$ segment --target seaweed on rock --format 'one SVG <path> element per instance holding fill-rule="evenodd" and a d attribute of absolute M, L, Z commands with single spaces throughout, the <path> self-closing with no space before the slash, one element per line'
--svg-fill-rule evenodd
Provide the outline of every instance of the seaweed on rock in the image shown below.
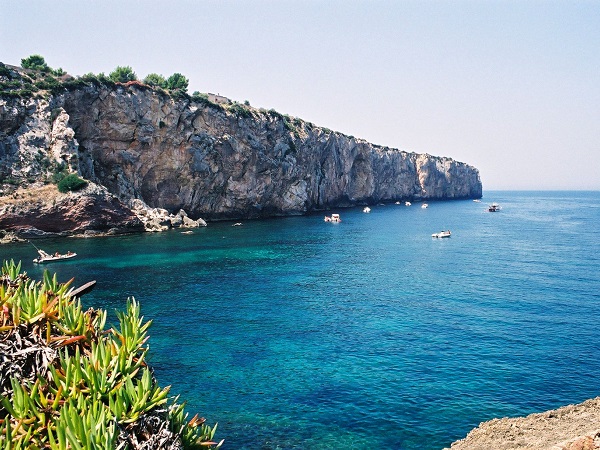
<path fill-rule="evenodd" d="M 21 269 L 21 265 L 5 261 L 2 266 L 0 281 L 0 448 L 32 448 L 58 450 L 75 449 L 164 449 L 219 448 L 222 442 L 212 442 L 217 425 L 210 427 L 197 416 L 189 420 L 177 398 L 168 397 L 169 387 L 161 389 L 145 361 L 150 321 L 144 322 L 139 305 L 134 299 L 128 300 L 126 312 L 118 312 L 119 327 L 105 330 L 106 311 L 91 308 L 84 311 L 75 290 L 69 288 L 72 281 L 60 283 L 46 271 L 42 281 L 31 280 Z"/>

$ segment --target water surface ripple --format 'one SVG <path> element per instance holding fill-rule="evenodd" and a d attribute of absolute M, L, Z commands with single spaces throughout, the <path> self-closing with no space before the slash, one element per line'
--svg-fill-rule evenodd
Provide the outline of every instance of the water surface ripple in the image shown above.
<path fill-rule="evenodd" d="M 120 237 L 35 241 L 49 251 L 77 251 L 77 259 L 46 266 L 64 281 L 74 276 L 78 283 L 98 279 L 98 287 L 84 298 L 86 304 L 109 309 L 122 308 L 128 295 L 140 300 L 145 317 L 152 318 L 150 358 L 161 385 L 173 384 L 173 392 L 188 400 L 188 409 L 220 423 L 217 436 L 226 439 L 225 449 L 438 449 L 448 445 L 485 420 L 546 410 L 600 395 L 597 375 L 600 371 L 598 320 L 600 299 L 600 192 L 489 192 L 481 204 L 470 201 L 429 202 L 429 209 L 399 205 L 375 206 L 369 215 L 359 209 L 341 210 L 342 224 L 324 223 L 321 215 L 246 222 L 239 228 L 227 223 L 213 224 L 190 235 L 173 232 Z M 28 243 L 0 247 L 3 258 L 23 259 L 26 270 L 37 278 L 42 269 L 30 263 L 36 252 Z M 453 230 L 451 239 L 431 239 L 431 233 L 446 229 Z M 485 202 L 499 202 L 504 209 L 497 213 L 486 213 Z"/>

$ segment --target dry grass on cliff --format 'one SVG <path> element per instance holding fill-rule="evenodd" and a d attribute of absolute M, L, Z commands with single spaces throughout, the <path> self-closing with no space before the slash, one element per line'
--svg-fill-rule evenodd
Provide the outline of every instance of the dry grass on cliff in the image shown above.
<path fill-rule="evenodd" d="M 0 196 L 0 207 L 11 205 L 17 205 L 29 203 L 45 202 L 43 203 L 51 202 L 61 195 L 55 185 L 49 184 L 51 185 L 45 185 L 38 187 L 20 188 L 11 194 Z"/>

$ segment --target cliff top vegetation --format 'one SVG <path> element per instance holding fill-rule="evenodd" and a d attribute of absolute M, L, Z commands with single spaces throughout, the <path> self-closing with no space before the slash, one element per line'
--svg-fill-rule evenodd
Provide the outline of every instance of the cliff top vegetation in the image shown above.
<path fill-rule="evenodd" d="M 174 73 L 168 77 L 152 72 L 141 80 L 131 66 L 118 66 L 107 75 L 103 73 L 95 74 L 90 72 L 81 76 L 72 76 L 65 72 L 62 68 L 54 69 L 49 66 L 42 55 L 32 55 L 21 60 L 21 68 L 10 66 L 0 62 L 0 97 L 21 99 L 38 98 L 47 98 L 51 95 L 57 95 L 66 91 L 88 86 L 109 87 L 121 86 L 152 90 L 160 94 L 169 96 L 176 100 L 186 100 L 205 106 L 230 112 L 241 118 L 250 118 L 256 115 L 260 115 L 275 120 L 281 120 L 287 130 L 299 137 L 301 127 L 305 127 L 309 129 L 320 128 L 324 134 L 330 134 L 334 131 L 324 127 L 316 127 L 313 123 L 305 121 L 299 118 L 280 113 L 273 109 L 253 108 L 247 100 L 242 103 L 211 94 L 194 91 L 191 95 L 188 93 L 189 81 L 182 73 Z M 343 135 L 350 138 L 354 136 Z"/>

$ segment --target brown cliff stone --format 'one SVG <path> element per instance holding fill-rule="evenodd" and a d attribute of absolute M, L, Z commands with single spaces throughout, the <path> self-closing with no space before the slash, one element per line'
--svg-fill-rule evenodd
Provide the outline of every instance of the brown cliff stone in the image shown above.
<path fill-rule="evenodd" d="M 0 227 L 7 231 L 26 237 L 82 234 L 86 231 L 120 233 L 144 231 L 143 223 L 119 200 L 104 189 L 91 185 L 84 190 L 76 193 L 59 194 L 55 186 L 46 186 L 42 188 L 38 188 L 41 192 L 36 197 L 36 188 L 31 188 L 27 191 L 30 201 L 17 201 L 0 207 Z"/>
<path fill-rule="evenodd" d="M 519 418 L 509 418 L 495 419 L 482 423 L 463 439 L 455 442 L 451 445 L 450 450 L 595 450 L 600 448 L 600 397 L 586 401 L 580 404 L 565 406 L 555 410 L 533 414 Z"/>

